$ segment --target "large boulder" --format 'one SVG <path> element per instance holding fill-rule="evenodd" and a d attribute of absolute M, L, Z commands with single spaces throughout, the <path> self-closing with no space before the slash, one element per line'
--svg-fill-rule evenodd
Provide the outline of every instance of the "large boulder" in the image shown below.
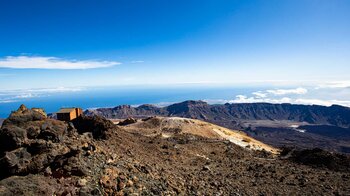
<path fill-rule="evenodd" d="M 14 175 L 26 175 L 30 173 L 36 173 L 42 170 L 54 161 L 56 156 L 68 153 L 70 151 L 66 144 L 61 143 L 68 128 L 68 125 L 64 122 L 46 118 L 46 114 L 44 114 L 42 110 L 34 109 L 28 109 L 23 105 L 16 111 L 12 112 L 8 119 L 5 120 L 0 132 L 0 166 L 1 170 L 0 178 L 3 178 Z"/>
<path fill-rule="evenodd" d="M 0 155 L 6 151 L 10 151 L 23 146 L 27 146 L 34 141 L 31 140 L 42 139 L 47 141 L 51 141 L 56 143 L 63 139 L 62 137 L 68 128 L 66 123 L 59 121 L 51 119 L 47 119 L 46 115 L 41 111 L 36 110 L 38 109 L 28 109 L 23 105 L 16 111 L 12 112 L 8 119 L 5 120 L 0 131 Z"/>
<path fill-rule="evenodd" d="M 22 104 L 17 111 L 13 111 L 7 119 L 3 122 L 2 126 L 6 126 L 8 124 L 15 124 L 20 126 L 23 125 L 29 121 L 37 121 L 44 120 L 47 118 L 46 115 L 41 112 L 40 112 L 35 109 L 29 109 L 25 106 Z"/>
<path fill-rule="evenodd" d="M 80 116 L 72 121 L 74 125 L 74 126 L 78 131 L 81 134 L 87 132 L 92 132 L 93 137 L 96 139 L 107 139 L 108 133 L 108 131 L 114 128 L 115 128 L 115 126 L 111 121 L 99 116 Z"/>
<path fill-rule="evenodd" d="M 9 125 L 8 123 L 8 125 L 3 127 L 0 131 L 0 154 L 4 153 L 6 151 L 12 150 L 17 148 L 23 145 L 27 142 L 27 131 L 24 129 L 20 127 L 18 127 L 14 125 Z"/>
<path fill-rule="evenodd" d="M 133 118 L 128 118 L 118 123 L 118 125 L 123 126 L 135 123 L 137 122 L 137 120 Z"/>
<path fill-rule="evenodd" d="M 5 152 L 5 155 L 1 158 L 0 159 L 0 167 L 2 168 L 6 168 L 6 170 L 3 170 L 0 177 L 5 177 L 10 175 L 27 173 L 27 168 L 31 161 L 31 154 L 27 152 L 26 148 L 19 148 L 13 151 Z"/>
<path fill-rule="evenodd" d="M 106 154 L 97 147 L 94 138 L 101 139 L 107 138 L 115 126 L 112 122 L 103 118 L 95 116 L 89 117 L 80 117 L 72 122 L 66 122 L 48 118 L 42 109 L 29 109 L 22 105 L 19 109 L 13 112 L 5 121 L 0 131 L 0 195 L 76 195 L 78 190 L 76 186 L 82 187 L 81 193 L 98 193 L 95 184 L 86 185 L 90 179 L 86 177 L 104 165 L 107 159 Z M 56 188 L 57 183 L 61 186 Z"/>

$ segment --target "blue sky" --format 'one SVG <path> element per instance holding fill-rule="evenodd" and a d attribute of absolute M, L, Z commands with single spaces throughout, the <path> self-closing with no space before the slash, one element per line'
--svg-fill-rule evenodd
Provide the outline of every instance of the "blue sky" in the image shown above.
<path fill-rule="evenodd" d="M 322 85 L 329 83 L 349 81 L 350 63 L 350 1 L 344 0 L 185 0 L 170 1 L 166 0 L 127 0 L 123 1 L 63 0 L 40 1 L 36 0 L 0 0 L 0 90 L 40 88 L 70 88 L 74 87 L 131 85 L 198 84 L 231 85 L 268 83 L 306 85 Z"/>

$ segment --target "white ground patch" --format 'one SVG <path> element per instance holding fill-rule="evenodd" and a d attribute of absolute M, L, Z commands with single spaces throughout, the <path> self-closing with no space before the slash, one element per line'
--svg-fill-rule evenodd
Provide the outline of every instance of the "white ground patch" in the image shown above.
<path fill-rule="evenodd" d="M 298 129 L 299 127 L 299 125 L 292 125 L 289 127 L 296 131 L 303 133 L 307 132 L 305 131 L 307 130 L 302 129 Z"/>
<path fill-rule="evenodd" d="M 242 147 L 246 148 L 249 144 L 250 143 L 244 142 L 243 143 L 243 139 L 244 138 L 240 137 L 229 136 L 222 132 L 221 130 L 217 129 L 214 128 L 213 131 L 214 131 L 218 134 L 225 139 L 226 139 L 235 144 Z"/>

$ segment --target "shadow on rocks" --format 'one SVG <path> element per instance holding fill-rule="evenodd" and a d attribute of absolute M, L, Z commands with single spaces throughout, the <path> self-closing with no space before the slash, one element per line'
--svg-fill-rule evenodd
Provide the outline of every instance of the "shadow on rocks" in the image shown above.
<path fill-rule="evenodd" d="M 287 159 L 300 164 L 312 166 L 312 167 L 327 168 L 331 170 L 336 171 L 350 172 L 350 157 L 346 155 L 343 154 L 333 153 L 317 148 L 311 149 L 306 149 L 286 148 L 287 147 L 283 148 L 281 154 L 281 158 Z"/>
<path fill-rule="evenodd" d="M 74 126 L 80 134 L 87 132 L 91 132 L 94 138 L 97 139 L 107 139 L 108 137 L 108 131 L 116 127 L 112 122 L 102 117 L 96 116 L 80 116 L 72 121 L 74 125 Z"/>

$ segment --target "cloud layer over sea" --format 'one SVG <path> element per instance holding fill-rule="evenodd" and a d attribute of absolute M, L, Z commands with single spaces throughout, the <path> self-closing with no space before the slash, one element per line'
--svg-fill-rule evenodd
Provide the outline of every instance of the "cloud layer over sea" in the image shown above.
<path fill-rule="evenodd" d="M 34 89 L 0 90 L 0 118 L 4 118 L 13 110 L 23 103 L 31 107 L 42 107 L 49 112 L 54 112 L 61 107 L 65 107 L 78 106 L 84 108 L 111 107 L 122 104 L 138 105 L 148 103 L 163 106 L 187 100 L 204 100 L 211 104 L 236 103 L 253 103 L 257 102 L 278 103 L 285 103 L 329 106 L 335 104 L 350 107 L 350 82 L 336 82 L 321 84 L 310 86 L 287 86 L 283 87 L 272 85 L 266 87 L 260 86 L 255 87 L 249 86 L 205 86 L 207 85 L 183 86 L 133 87 L 124 86 L 114 87 L 62 87 Z"/>

